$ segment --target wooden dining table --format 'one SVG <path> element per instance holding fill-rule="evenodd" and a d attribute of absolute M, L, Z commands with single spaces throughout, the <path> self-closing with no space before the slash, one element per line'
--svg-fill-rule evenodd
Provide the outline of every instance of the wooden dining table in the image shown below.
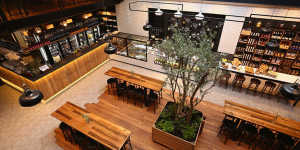
<path fill-rule="evenodd" d="M 238 128 L 241 122 L 244 121 L 250 122 L 255 124 L 261 126 L 268 128 L 275 131 L 283 133 L 292 137 L 298 138 L 297 142 L 299 142 L 300 136 L 300 122 L 293 120 L 277 115 L 254 108 L 251 108 L 247 106 L 230 101 L 225 100 L 225 104 L 224 109 L 224 114 L 227 115 L 235 117 L 240 119 L 239 124 L 238 122 L 237 128 Z"/>
<path fill-rule="evenodd" d="M 104 73 L 106 75 L 119 79 L 123 80 L 127 82 L 141 86 L 158 92 L 162 91 L 162 89 L 164 85 L 164 81 L 159 80 L 154 78 L 139 74 L 132 71 L 130 71 L 115 67 L 113 67 Z"/>
<path fill-rule="evenodd" d="M 94 140 L 102 144 L 106 147 L 113 150 L 119 150 L 124 148 L 126 144 L 129 144 L 130 149 L 132 149 L 131 143 L 130 140 L 131 131 L 130 131 L 103 118 L 75 105 L 69 102 L 67 102 L 51 114 L 52 116 L 65 123 L 74 129 L 79 131 Z"/>

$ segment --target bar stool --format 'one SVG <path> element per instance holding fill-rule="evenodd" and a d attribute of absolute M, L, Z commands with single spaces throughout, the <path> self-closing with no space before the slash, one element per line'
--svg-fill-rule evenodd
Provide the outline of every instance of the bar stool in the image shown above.
<path fill-rule="evenodd" d="M 111 78 L 107 80 L 108 92 L 108 93 L 112 92 L 110 91 L 114 89 L 117 87 L 117 79 L 115 78 Z"/>
<path fill-rule="evenodd" d="M 245 79 L 244 75 L 240 74 L 236 74 L 234 79 L 233 82 L 232 86 L 233 84 L 233 89 L 236 87 L 240 88 L 239 89 L 240 92 L 243 87 L 243 84 L 245 80 Z"/>
<path fill-rule="evenodd" d="M 123 98 L 123 102 L 124 102 L 126 94 L 127 94 L 127 86 L 126 82 L 121 80 L 117 80 L 117 94 L 118 96 L 122 96 Z"/>
<path fill-rule="evenodd" d="M 250 83 L 247 89 L 250 90 L 251 86 L 254 85 L 256 86 L 253 88 L 254 92 L 255 95 L 257 91 L 257 89 L 259 86 L 261 82 L 259 79 L 255 78 L 251 78 Z"/>
<path fill-rule="evenodd" d="M 231 78 L 231 74 L 229 73 L 224 73 L 220 76 L 219 80 L 219 83 L 224 84 L 225 84 L 225 88 L 227 88 L 229 83 L 229 79 Z"/>
<path fill-rule="evenodd" d="M 151 101 L 149 102 L 154 104 L 154 113 L 156 113 L 156 109 L 158 105 L 157 102 L 158 104 L 159 98 L 159 97 L 157 93 L 156 93 L 152 90 L 150 90 L 150 92 L 148 96 L 148 100 Z"/>
<path fill-rule="evenodd" d="M 262 96 L 265 94 L 272 95 L 274 88 L 275 90 L 276 84 L 274 82 L 270 81 L 266 81 L 264 86 L 262 90 Z"/>

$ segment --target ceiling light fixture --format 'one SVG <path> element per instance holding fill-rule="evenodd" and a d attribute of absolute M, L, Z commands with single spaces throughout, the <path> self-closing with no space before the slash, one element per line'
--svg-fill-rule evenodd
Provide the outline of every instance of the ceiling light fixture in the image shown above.
<path fill-rule="evenodd" d="M 201 12 L 200 10 L 199 12 L 196 16 L 195 14 L 195 19 L 198 20 L 203 20 L 204 18 L 204 16 Z"/>
<path fill-rule="evenodd" d="M 151 23 L 150 25 L 148 21 L 143 27 L 143 30 L 148 31 L 152 28 L 152 27 Z"/>
<path fill-rule="evenodd" d="M 157 8 L 156 12 L 155 10 L 155 15 L 158 16 L 162 16 L 163 14 L 163 10 L 162 12 L 160 8 Z"/>
<path fill-rule="evenodd" d="M 183 14 L 182 14 L 180 10 L 178 8 L 177 12 L 174 13 L 174 17 L 177 18 L 181 18 Z"/>
<path fill-rule="evenodd" d="M 36 27 L 35 30 L 35 32 L 39 34 L 39 33 L 43 32 L 42 31 L 40 27 Z"/>

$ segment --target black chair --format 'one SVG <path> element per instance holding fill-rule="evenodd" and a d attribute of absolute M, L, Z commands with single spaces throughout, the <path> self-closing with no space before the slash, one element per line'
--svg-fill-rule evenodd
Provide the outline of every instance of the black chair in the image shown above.
<path fill-rule="evenodd" d="M 278 150 L 289 150 L 293 147 L 295 142 L 292 137 L 291 137 L 288 135 L 282 133 L 278 133 L 276 141 L 276 146 L 274 147 Z"/>
<path fill-rule="evenodd" d="M 258 138 L 256 139 L 256 143 L 254 144 L 254 148 L 255 150 L 257 146 L 261 147 L 262 149 L 269 150 L 267 149 L 273 150 L 273 144 L 275 140 L 275 136 L 273 132 L 269 129 L 267 128 L 264 128 L 260 129 Z"/>
<path fill-rule="evenodd" d="M 136 87 L 134 85 L 130 84 L 127 86 L 127 100 L 128 98 L 127 104 L 129 100 L 132 99 L 135 101 L 136 95 Z M 135 104 L 136 106 L 136 103 Z"/>
<path fill-rule="evenodd" d="M 223 135 L 225 137 L 224 144 L 226 144 L 228 140 L 229 139 L 233 139 L 236 133 L 236 124 L 233 117 L 229 116 L 225 116 L 222 122 L 222 124 L 217 135 L 218 136 Z"/>
<path fill-rule="evenodd" d="M 254 125 L 248 122 L 243 121 L 243 124 L 242 122 L 240 126 L 241 132 L 241 133 L 238 139 L 239 140 L 238 145 L 240 145 L 242 141 L 243 142 L 249 145 L 248 150 L 251 146 L 252 148 L 258 134 L 257 129 Z"/>
<path fill-rule="evenodd" d="M 154 113 L 156 113 L 156 109 L 158 104 L 157 104 L 159 100 L 159 97 L 157 93 L 156 93 L 152 90 L 150 90 L 150 92 L 148 96 L 148 100 L 151 104 L 152 102 L 154 106 Z"/>
<path fill-rule="evenodd" d="M 136 106 L 136 102 L 139 101 L 143 101 L 142 105 L 141 105 L 143 108 L 145 96 L 144 98 L 145 95 L 144 92 L 145 92 L 144 88 L 140 86 L 139 86 L 135 88 L 135 95 L 136 93 L 135 100 L 135 104 Z"/>
<path fill-rule="evenodd" d="M 111 78 L 107 80 L 108 92 L 109 93 L 110 93 L 117 87 L 117 83 L 119 81 L 115 78 Z"/>

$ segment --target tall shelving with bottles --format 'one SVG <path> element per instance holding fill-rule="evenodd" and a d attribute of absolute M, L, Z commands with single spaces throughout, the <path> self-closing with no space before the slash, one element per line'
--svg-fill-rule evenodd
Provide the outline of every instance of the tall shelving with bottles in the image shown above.
<path fill-rule="evenodd" d="M 295 22 L 283 21 L 267 19 L 251 18 L 247 18 L 244 24 L 236 49 L 234 57 L 239 58 L 243 65 L 258 68 L 262 64 L 268 64 L 269 70 L 295 75 L 300 75 L 300 23 Z"/>

